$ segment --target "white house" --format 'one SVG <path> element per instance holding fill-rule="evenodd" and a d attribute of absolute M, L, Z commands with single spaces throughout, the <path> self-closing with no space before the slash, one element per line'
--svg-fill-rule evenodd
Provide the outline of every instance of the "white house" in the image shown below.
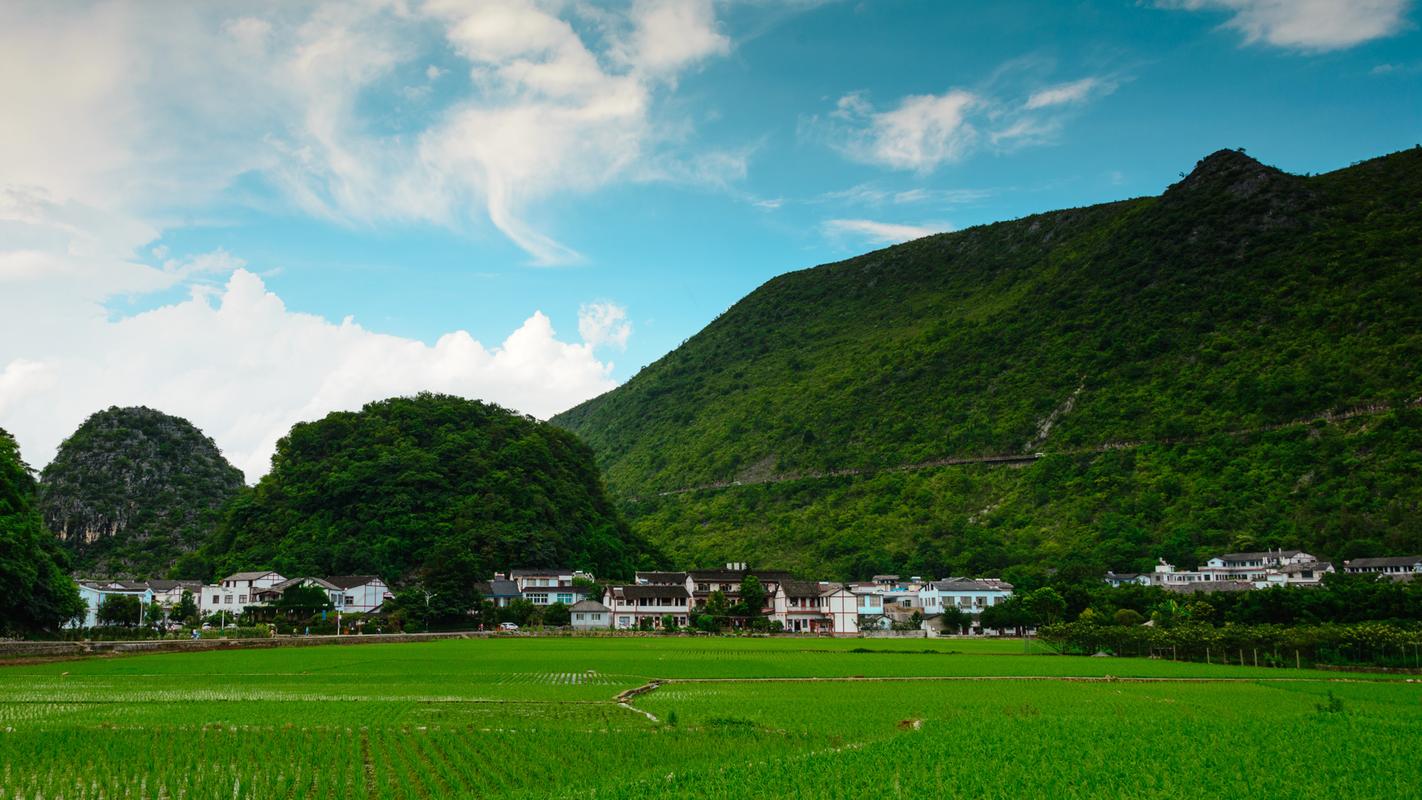
<path fill-rule="evenodd" d="M 1012 585 L 997 579 L 988 578 L 980 579 L 951 578 L 947 580 L 929 583 L 918 593 L 924 615 L 942 614 L 947 608 L 955 608 L 964 613 L 975 616 L 981 614 L 984 609 L 1005 602 L 1013 593 Z"/>
<path fill-rule="evenodd" d="M 235 573 L 224 578 L 218 584 L 203 587 L 199 601 L 201 612 L 204 616 L 222 612 L 237 615 L 248 605 L 257 605 L 261 602 L 256 596 L 260 590 L 269 589 L 287 579 L 275 571 L 251 571 Z"/>
<path fill-rule="evenodd" d="M 771 622 L 779 622 L 786 631 L 797 632 L 841 634 L 858 633 L 858 598 L 841 584 L 825 582 L 785 580 L 779 583 L 772 599 Z"/>
<path fill-rule="evenodd" d="M 691 596 L 685 586 L 651 585 L 610 586 L 606 591 L 602 604 L 609 608 L 613 627 L 624 630 L 640 628 L 642 619 L 649 619 L 652 627 L 661 628 L 663 616 L 672 616 L 679 627 L 687 626 Z"/>
<path fill-rule="evenodd" d="M 760 582 L 765 593 L 767 606 L 760 610 L 767 615 L 773 610 L 769 605 L 781 582 L 792 578 L 788 572 L 773 570 L 749 570 L 744 563 L 728 563 L 725 569 L 705 570 L 694 570 L 687 573 L 685 587 L 692 597 L 692 608 L 704 606 L 712 594 L 719 591 L 725 596 L 731 605 L 739 602 L 741 584 L 745 578 L 753 576 Z"/>
<path fill-rule="evenodd" d="M 337 590 L 332 599 L 335 609 L 347 613 L 370 613 L 376 611 L 393 596 L 387 585 L 380 577 L 373 575 L 352 575 L 348 576 L 328 576 L 324 581 Z"/>
<path fill-rule="evenodd" d="M 571 618 L 571 625 L 574 630 L 585 630 L 606 629 L 611 626 L 612 612 L 608 607 L 599 602 L 591 600 L 583 600 L 573 605 L 570 610 Z"/>
<path fill-rule="evenodd" d="M 1368 573 L 1392 575 L 1404 575 L 1422 573 L 1422 556 L 1402 556 L 1400 557 L 1363 558 L 1346 560 L 1344 564 L 1345 573 Z"/>
<path fill-rule="evenodd" d="M 587 591 L 573 584 L 574 579 L 592 580 L 592 575 L 583 571 L 567 569 L 519 569 L 510 571 L 509 576 L 518 589 L 524 599 L 536 606 L 544 606 L 560 603 L 570 606 L 587 598 Z"/>
<path fill-rule="evenodd" d="M 85 610 L 70 623 L 70 627 L 94 627 L 99 624 L 97 615 L 99 607 L 108 598 L 114 596 L 133 596 L 139 598 L 140 608 L 145 608 L 154 601 L 154 593 L 146 584 L 121 581 L 83 581 L 78 583 L 80 597 L 85 603 Z M 133 620 L 133 624 L 139 624 L 143 621 L 140 615 Z"/>

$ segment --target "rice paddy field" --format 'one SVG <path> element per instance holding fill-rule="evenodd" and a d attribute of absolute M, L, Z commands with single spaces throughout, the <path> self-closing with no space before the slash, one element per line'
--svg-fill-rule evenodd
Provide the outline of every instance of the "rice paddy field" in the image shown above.
<path fill-rule="evenodd" d="M 817 798 L 1422 797 L 1422 683 L 1380 676 L 1044 654 L 1020 641 L 659 638 L 511 638 L 152 655 L 0 666 L 0 798 L 708 798 Z"/>

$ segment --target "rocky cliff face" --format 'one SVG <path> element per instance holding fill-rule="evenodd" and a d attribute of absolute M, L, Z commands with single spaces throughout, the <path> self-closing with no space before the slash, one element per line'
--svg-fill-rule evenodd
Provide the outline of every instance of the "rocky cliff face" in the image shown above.
<path fill-rule="evenodd" d="M 115 575 L 156 575 L 166 573 L 176 559 L 202 545 L 209 536 L 217 510 L 242 487 L 242 474 L 224 458 L 212 440 L 186 420 L 143 407 L 111 408 L 92 415 L 62 444 L 54 461 L 41 472 L 40 506 L 47 525 L 71 551 L 77 571 Z"/>

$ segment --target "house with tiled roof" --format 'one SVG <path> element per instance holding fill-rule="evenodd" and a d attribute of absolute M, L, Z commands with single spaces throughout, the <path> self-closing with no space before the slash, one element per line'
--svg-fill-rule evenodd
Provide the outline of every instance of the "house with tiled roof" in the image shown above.
<path fill-rule="evenodd" d="M 678 627 L 685 627 L 688 623 L 692 596 L 685 585 L 633 585 L 609 586 L 605 592 L 602 602 L 610 611 L 612 627 L 622 630 L 638 629 L 644 626 L 643 620 L 648 620 L 645 625 L 661 629 L 664 617 L 672 617 Z"/>

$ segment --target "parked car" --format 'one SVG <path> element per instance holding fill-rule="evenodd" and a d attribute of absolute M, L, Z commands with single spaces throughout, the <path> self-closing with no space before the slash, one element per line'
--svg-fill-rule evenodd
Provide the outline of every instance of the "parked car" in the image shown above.
<path fill-rule="evenodd" d="M 519 627 L 516 623 L 510 622 L 504 622 L 499 625 L 499 629 L 502 631 L 518 631 Z"/>

